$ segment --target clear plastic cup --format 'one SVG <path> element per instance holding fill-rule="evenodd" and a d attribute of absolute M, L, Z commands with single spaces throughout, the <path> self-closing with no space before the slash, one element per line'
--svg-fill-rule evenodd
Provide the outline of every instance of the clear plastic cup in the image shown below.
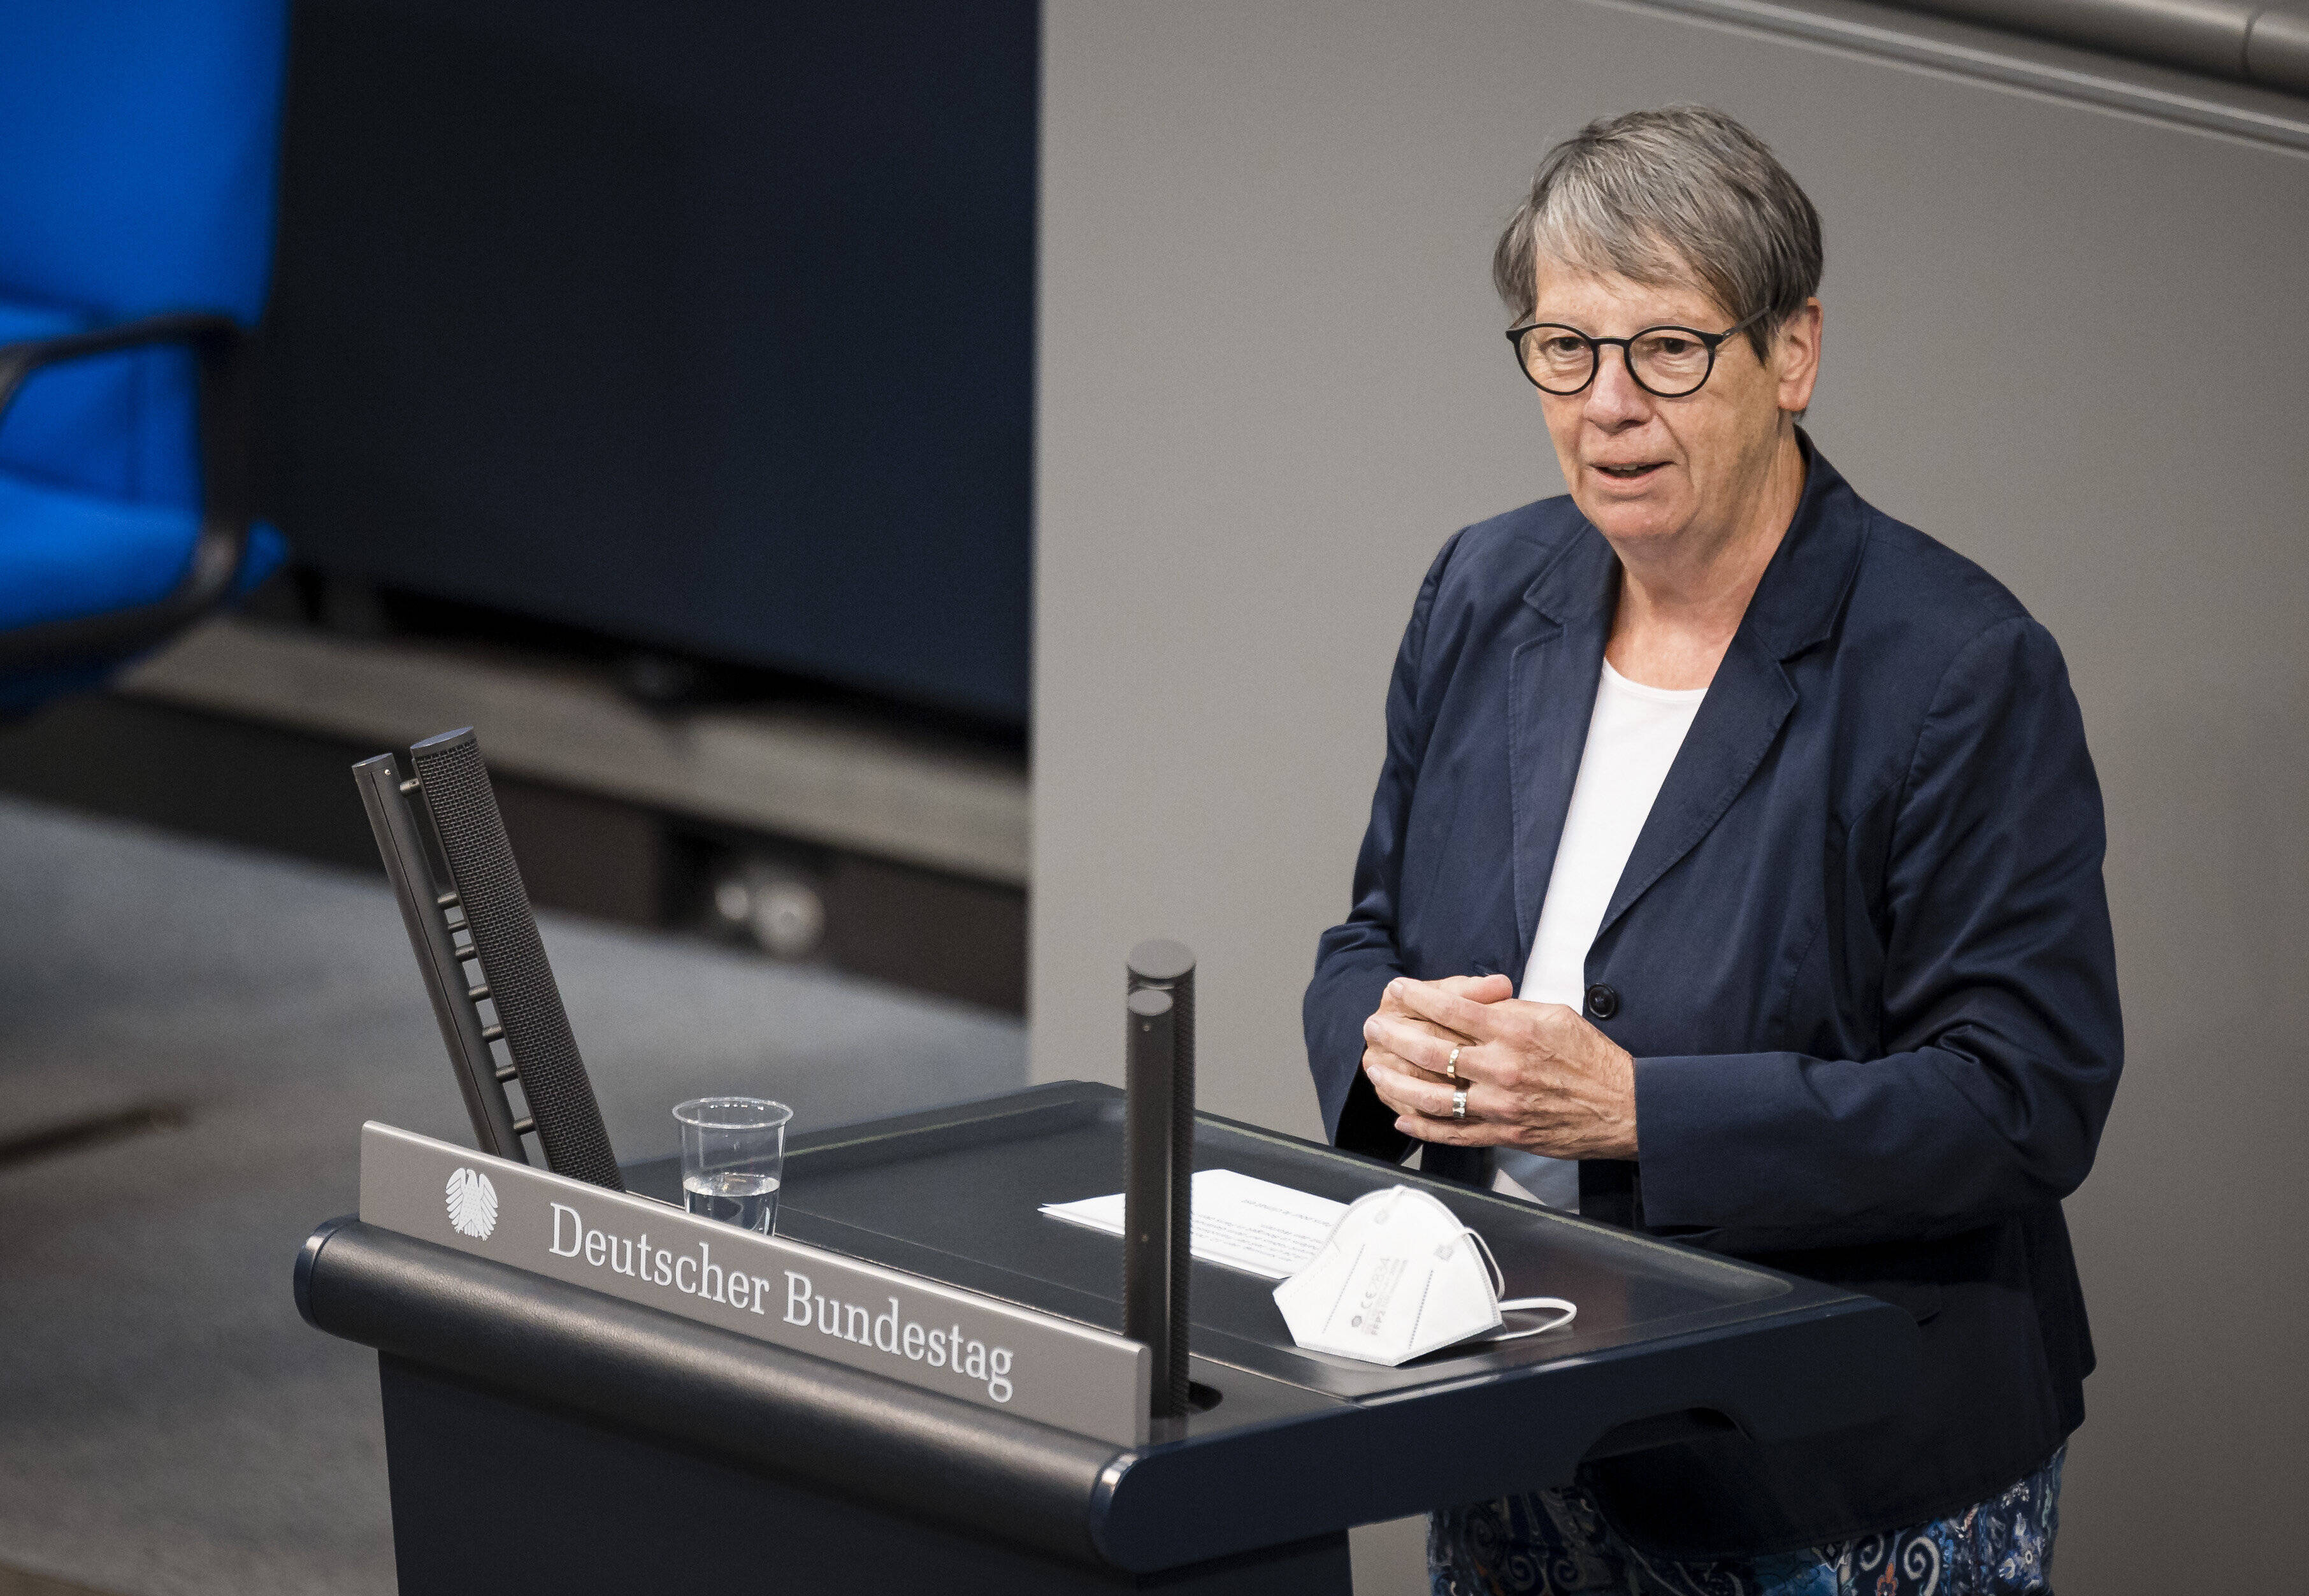
<path fill-rule="evenodd" d="M 783 1169 L 783 1134 L 793 1111 L 781 1103 L 759 1098 L 728 1096 L 696 1099 L 675 1107 L 673 1113 L 681 1128 L 682 1186 L 687 1212 L 766 1234 L 774 1234 Z"/>

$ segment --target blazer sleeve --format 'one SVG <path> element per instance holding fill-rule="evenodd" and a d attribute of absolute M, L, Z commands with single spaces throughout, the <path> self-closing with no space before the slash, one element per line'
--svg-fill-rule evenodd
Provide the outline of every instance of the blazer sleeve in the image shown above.
<path fill-rule="evenodd" d="M 1779 1052 L 1639 1059 L 1636 1071 L 1641 1194 L 1646 1223 L 1730 1252 L 1759 1252 L 1955 1234 L 2069 1195 L 2088 1171 L 2121 1069 L 2122 1037 L 2113 945 L 2102 876 L 2105 834 L 2101 800 L 2079 712 L 2057 645 L 2042 626 L 2022 615 L 1994 623 L 1967 645 L 1944 672 L 1893 803 L 1883 871 L 1882 1057 L 1843 1060 Z"/>
<path fill-rule="evenodd" d="M 1386 702 L 1386 754 L 1354 873 L 1350 916 L 1319 938 L 1313 978 L 1302 1001 L 1302 1021 L 1309 1059 L 1327 1132 L 1336 1146 L 1400 1160 L 1412 1140 L 1395 1129 L 1396 1116 L 1379 1099 L 1361 1069 L 1363 1022 L 1377 1008 L 1388 981 L 1405 972 L 1397 935 L 1403 848 L 1413 798 L 1432 725 L 1433 707 L 1423 701 L 1423 656 L 1438 591 L 1460 536 L 1456 533 L 1442 548 L 1422 584 L 1397 658 Z"/>

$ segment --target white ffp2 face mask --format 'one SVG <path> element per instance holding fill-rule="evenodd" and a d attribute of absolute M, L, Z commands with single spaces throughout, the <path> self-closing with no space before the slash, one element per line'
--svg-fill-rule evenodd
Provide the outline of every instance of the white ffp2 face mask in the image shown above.
<path fill-rule="evenodd" d="M 1500 1300 L 1503 1281 L 1485 1244 L 1435 1196 L 1400 1185 L 1366 1195 L 1350 1205 L 1309 1265 L 1275 1289 L 1274 1297 L 1298 1346 L 1391 1367 L 1502 1326 L 1502 1309 L 1558 1309 L 1547 1323 L 1491 1339 L 1502 1341 L 1552 1330 L 1570 1322 L 1577 1311 L 1572 1302 L 1553 1297 Z"/>

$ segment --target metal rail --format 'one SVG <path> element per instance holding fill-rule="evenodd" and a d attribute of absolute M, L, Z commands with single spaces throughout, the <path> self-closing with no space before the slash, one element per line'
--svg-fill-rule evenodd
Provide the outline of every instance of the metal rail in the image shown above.
<path fill-rule="evenodd" d="M 2059 40 L 2109 54 L 2256 84 L 2290 93 L 2309 95 L 2309 13 L 2289 5 L 2264 5 L 2229 0 L 1886 0 L 1895 6 Z"/>

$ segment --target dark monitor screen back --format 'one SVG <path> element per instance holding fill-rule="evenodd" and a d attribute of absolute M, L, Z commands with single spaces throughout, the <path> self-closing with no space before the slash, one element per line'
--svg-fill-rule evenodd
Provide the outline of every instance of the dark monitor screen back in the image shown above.
<path fill-rule="evenodd" d="M 1038 6 L 1031 0 L 792 5 L 729 0 L 307 0 L 297 6 L 275 278 L 266 329 L 267 504 L 304 561 L 324 571 L 1020 723 L 1026 713 Z"/>

